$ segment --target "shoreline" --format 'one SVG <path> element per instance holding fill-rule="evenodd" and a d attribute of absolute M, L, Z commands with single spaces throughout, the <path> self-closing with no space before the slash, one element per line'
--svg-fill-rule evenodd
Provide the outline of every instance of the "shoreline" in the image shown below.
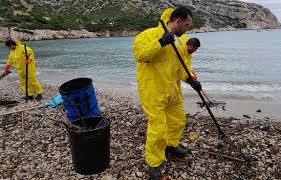
<path fill-rule="evenodd" d="M 212 107 L 211 110 L 216 118 L 230 118 L 230 117 L 249 120 L 262 120 L 281 121 L 281 114 L 278 107 L 281 107 L 281 103 L 278 99 L 264 98 L 257 99 L 257 98 L 253 96 L 256 92 L 245 93 L 237 92 L 236 91 L 234 95 L 233 92 L 225 91 L 217 92 L 219 91 L 204 91 L 210 100 L 211 101 L 217 101 L 227 103 L 223 108 L 221 104 L 216 107 Z M 183 83 L 184 106 L 185 112 L 192 115 L 197 114 L 201 116 L 208 117 L 210 116 L 206 109 L 200 107 L 199 103 L 202 103 L 202 101 L 196 92 L 189 87 Z M 129 97 L 135 100 L 135 103 L 139 103 L 138 100 L 138 92 L 136 84 L 131 85 L 116 83 L 109 81 L 108 82 L 94 81 L 93 85 L 95 89 L 107 90 L 111 90 L 117 92 L 125 97 Z M 60 80 L 59 82 L 54 82 L 54 80 L 47 80 L 39 75 L 38 80 L 42 83 L 52 87 L 58 87 L 67 81 L 74 78 L 68 78 L 64 80 Z M 3 83 L 14 84 L 14 82 L 18 83 L 17 74 L 11 75 L 6 77 L 0 82 Z M 274 95 L 279 97 L 280 93 L 276 92 L 278 94 Z M 259 110 L 262 112 L 257 112 Z"/>
<path fill-rule="evenodd" d="M 281 121 L 281 114 L 279 108 L 281 106 L 281 102 L 277 99 L 257 99 L 251 96 L 244 93 L 237 93 L 234 95 L 229 92 L 231 94 L 223 94 L 219 92 L 205 91 L 210 101 L 227 103 L 224 105 L 221 104 L 216 107 L 210 107 L 215 117 L 222 118 L 229 118 L 231 117 L 240 119 L 251 120 L 262 120 Z M 199 114 L 205 116 L 209 116 L 209 114 L 205 108 L 199 107 L 202 102 L 198 94 L 191 89 L 188 89 L 188 91 L 184 91 L 184 103 L 186 112 L 192 114 Z M 206 102 L 208 100 L 205 98 Z"/>
<path fill-rule="evenodd" d="M 281 107 L 281 102 L 276 99 L 257 99 L 250 95 L 246 95 L 245 93 L 238 93 L 234 95 L 230 92 L 224 92 L 224 93 L 212 91 L 204 91 L 207 95 L 210 101 L 217 101 L 227 103 L 223 108 L 221 104 L 216 107 L 212 107 L 211 110 L 216 118 L 234 118 L 250 120 L 262 120 L 281 121 L 281 114 L 278 107 Z M 210 116 L 205 108 L 200 108 L 199 103 L 203 103 L 196 92 L 189 87 L 182 87 L 184 95 L 184 108 L 186 113 L 192 115 L 197 114 L 201 116 L 208 117 Z M 116 84 L 112 85 L 111 82 L 104 83 L 99 82 L 95 82 L 93 85 L 95 89 L 100 89 L 104 91 L 110 90 L 115 92 L 118 94 L 135 100 L 135 104 L 139 103 L 137 85 L 132 85 Z M 59 82 L 53 82 L 39 77 L 39 82 L 51 87 L 58 87 L 62 84 L 68 80 L 63 81 Z M 16 75 L 4 78 L 1 83 L 6 84 L 4 83 L 12 84 L 19 83 Z M 259 110 L 262 112 L 257 112 Z"/>
<path fill-rule="evenodd" d="M 136 30 L 132 31 L 122 30 L 124 31 L 112 31 L 94 32 L 90 32 L 84 29 L 76 30 L 51 30 L 45 29 L 27 30 L 25 29 L 21 32 L 15 31 L 6 27 L 0 27 L 0 42 L 6 41 L 6 40 L 11 38 L 12 36 L 12 39 L 21 39 L 25 41 L 33 41 L 48 40 L 71 39 L 94 38 L 98 38 L 121 37 L 133 37 L 141 31 Z M 262 31 L 271 31 L 281 29 L 281 27 L 279 28 L 267 29 L 246 29 L 248 28 L 243 29 L 227 28 L 216 29 L 212 28 L 203 27 L 199 29 L 194 29 L 187 32 L 187 34 L 205 33 L 216 32 L 240 31 L 253 31 L 255 30 L 259 32 Z M 26 31 L 30 31 L 32 33 L 26 33 Z"/>

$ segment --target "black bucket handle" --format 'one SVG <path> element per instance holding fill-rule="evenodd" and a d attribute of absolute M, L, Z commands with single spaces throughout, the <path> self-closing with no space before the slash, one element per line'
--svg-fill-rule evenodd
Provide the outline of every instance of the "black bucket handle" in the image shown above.
<path fill-rule="evenodd" d="M 80 120 L 82 121 L 83 129 L 86 129 L 86 125 L 85 124 L 84 119 L 81 115 L 79 111 L 75 108 L 72 102 L 65 96 L 62 97 L 65 98 L 65 99 L 73 109 L 78 115 Z"/>
<path fill-rule="evenodd" d="M 94 139 L 98 136 L 100 136 L 104 134 L 106 132 L 102 131 L 104 130 L 108 127 L 106 126 L 110 126 L 111 123 L 110 122 L 108 119 L 103 118 L 96 126 L 93 130 L 90 131 L 96 131 L 98 132 L 94 135 L 86 135 L 86 133 L 84 133 L 84 139 Z M 101 122 L 103 123 L 100 123 Z"/>
<path fill-rule="evenodd" d="M 89 103 L 90 105 L 89 101 L 90 97 L 91 97 L 93 96 L 95 92 L 94 91 L 90 94 L 85 96 L 83 100 L 80 101 L 84 102 L 82 101 L 86 101 L 88 102 L 88 106 L 87 107 L 88 111 L 87 113 L 91 111 L 91 110 L 96 108 L 98 107 L 98 103 L 97 100 L 93 106 L 93 108 L 90 108 Z M 74 103 L 76 104 L 71 103 L 69 99 L 65 96 L 62 97 L 65 98 L 70 106 L 71 106 L 78 115 L 80 118 L 81 116 L 81 112 L 80 108 L 78 111 L 75 107 L 75 105 L 81 105 L 77 103 Z"/>
<path fill-rule="evenodd" d="M 82 137 L 83 135 L 83 139 L 88 140 L 92 139 L 94 140 L 98 136 L 104 135 L 105 132 L 104 131 L 109 125 L 110 127 L 111 121 L 106 118 L 107 119 L 102 119 L 96 126 L 94 129 L 86 130 L 87 129 L 81 130 L 77 130 L 77 129 L 75 130 L 70 127 L 66 126 L 67 129 L 76 133 L 81 134 Z M 91 134 L 89 133 L 93 131 L 97 131 L 96 132 L 95 134 Z M 103 123 L 100 123 L 101 122 Z"/>

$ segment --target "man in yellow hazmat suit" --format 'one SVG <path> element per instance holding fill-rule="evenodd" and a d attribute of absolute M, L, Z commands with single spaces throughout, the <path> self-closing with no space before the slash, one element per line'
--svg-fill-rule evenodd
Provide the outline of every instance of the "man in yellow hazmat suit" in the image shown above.
<path fill-rule="evenodd" d="M 149 166 L 149 175 L 150 179 L 157 180 L 161 179 L 161 172 L 160 167 L 166 159 L 166 155 L 172 155 L 181 158 L 185 157 L 188 151 L 181 145 L 179 141 L 184 130 L 186 120 L 183 105 L 182 98 L 179 87 L 177 85 L 177 76 L 183 69 L 171 45 L 173 41 L 182 56 L 183 56 L 186 49 L 187 36 L 184 34 L 188 29 L 192 22 L 192 12 L 188 9 L 184 7 L 179 7 L 175 9 L 168 8 L 163 14 L 161 18 L 165 23 L 169 31 L 166 34 L 160 23 L 158 27 L 150 28 L 137 35 L 135 39 L 133 51 L 137 64 L 136 70 L 138 87 L 138 91 L 142 107 L 148 120 L 147 135 L 145 147 L 145 159 Z"/>
<path fill-rule="evenodd" d="M 186 53 L 188 53 L 183 57 L 185 57 L 185 61 L 188 62 L 189 65 L 187 66 L 190 66 L 191 70 L 190 72 L 193 77 L 194 81 L 195 80 L 197 79 L 197 75 L 195 70 L 191 68 L 192 58 L 192 54 L 198 50 L 198 49 L 201 45 L 200 41 L 198 41 L 200 40 L 196 38 L 192 38 L 188 40 L 186 44 L 187 45 L 187 49 Z"/>
<path fill-rule="evenodd" d="M 192 54 L 197 51 L 197 50 L 201 45 L 199 39 L 195 38 L 190 38 L 192 39 L 188 39 L 188 41 L 186 43 L 187 48 L 183 56 L 184 62 L 187 68 L 191 74 L 193 80 L 196 81 L 197 79 L 197 75 L 195 70 L 191 67 L 192 61 Z M 189 83 L 190 83 L 190 80 L 187 74 L 184 70 L 179 72 L 181 73 L 178 76 L 178 81 L 177 83 L 180 90 L 181 92 L 181 81 L 183 81 Z"/>
<path fill-rule="evenodd" d="M 36 100 L 41 100 L 42 98 L 43 89 L 39 83 L 36 78 L 36 68 L 34 52 L 33 51 L 30 47 L 26 46 L 27 56 L 28 54 L 28 58 L 26 61 L 26 54 L 24 45 L 22 44 L 18 41 L 16 42 L 12 40 L 8 40 L 5 44 L 10 51 L 10 53 L 3 74 L 7 74 L 12 64 L 15 69 L 19 77 L 20 85 L 22 91 L 25 92 L 26 90 L 26 64 L 28 64 L 28 99 L 33 99 L 33 95 L 36 95 Z"/>

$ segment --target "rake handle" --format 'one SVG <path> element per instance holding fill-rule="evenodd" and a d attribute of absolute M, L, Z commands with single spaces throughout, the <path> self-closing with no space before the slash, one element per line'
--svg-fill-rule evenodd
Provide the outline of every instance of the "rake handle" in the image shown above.
<path fill-rule="evenodd" d="M 25 74 L 26 86 L 25 90 L 26 92 L 26 99 L 25 99 L 27 103 L 28 99 L 28 65 L 26 62 L 26 76 Z M 26 45 L 25 43 L 24 48 L 25 52 L 26 60 L 27 61 L 29 57 L 27 53 L 27 50 Z"/>
<path fill-rule="evenodd" d="M 226 137 L 226 136 L 222 130 L 221 129 L 219 125 L 212 112 L 208 106 L 201 92 L 202 91 L 197 91 L 202 101 L 210 115 L 217 128 L 220 135 L 224 138 Z M 191 74 L 187 68 L 177 48 L 174 43 L 173 41 L 171 44 L 175 52 L 183 67 L 185 71 L 188 75 L 190 77 L 191 77 Z M 168 32 L 168 30 L 164 22 L 162 21 L 164 20 L 160 20 L 160 22 L 165 32 Z M 193 82 L 195 81 L 191 78 L 190 78 L 192 83 Z"/>
<path fill-rule="evenodd" d="M 7 71 L 7 73 L 6 74 L 2 74 L 0 77 L 0 80 L 3 79 L 3 78 L 11 73 L 11 71 Z"/>

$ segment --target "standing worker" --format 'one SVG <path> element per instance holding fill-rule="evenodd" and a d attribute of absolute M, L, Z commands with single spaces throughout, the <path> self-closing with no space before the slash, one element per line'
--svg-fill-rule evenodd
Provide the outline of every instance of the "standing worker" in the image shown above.
<path fill-rule="evenodd" d="M 166 10 L 161 17 L 170 32 L 165 32 L 161 24 L 157 27 L 147 29 L 136 36 L 134 43 L 134 47 L 133 51 L 137 64 L 136 71 L 138 87 L 138 91 L 142 107 L 148 120 L 147 135 L 145 147 L 145 159 L 149 167 L 149 178 L 153 180 L 161 180 L 161 165 L 166 159 L 166 155 L 180 158 L 184 158 L 188 153 L 187 149 L 180 144 L 180 139 L 184 130 L 186 120 L 181 93 L 177 85 L 177 76 L 182 69 L 182 66 L 178 58 L 171 45 L 174 42 L 180 53 L 183 56 L 186 49 L 186 42 L 187 37 L 184 33 L 188 30 L 192 22 L 192 12 L 185 7 L 179 7 L 175 9 L 170 8 Z"/>
<path fill-rule="evenodd" d="M 7 74 L 12 64 L 18 74 L 20 83 L 21 90 L 26 93 L 26 64 L 28 64 L 28 99 L 31 100 L 33 99 L 33 95 L 36 95 L 35 99 L 37 100 L 41 100 L 42 98 L 43 90 L 36 78 L 36 68 L 34 52 L 33 51 L 30 47 L 26 46 L 26 52 L 25 51 L 25 47 L 24 45 L 19 43 L 12 40 L 8 40 L 5 44 L 10 51 L 9 57 L 6 64 L 3 74 Z M 27 53 L 28 58 L 26 58 L 26 54 Z"/>

